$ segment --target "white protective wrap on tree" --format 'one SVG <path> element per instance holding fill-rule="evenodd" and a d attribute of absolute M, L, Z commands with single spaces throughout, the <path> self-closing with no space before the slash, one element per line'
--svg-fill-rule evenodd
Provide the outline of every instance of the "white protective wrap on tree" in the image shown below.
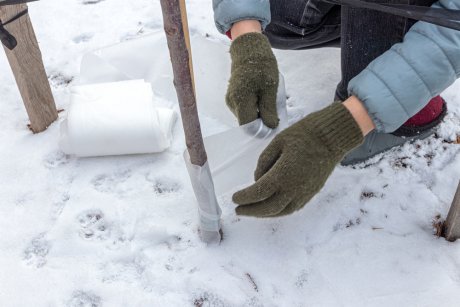
<path fill-rule="evenodd" d="M 222 213 L 217 200 L 210 168 L 208 162 L 207 162 L 201 167 L 191 163 L 188 151 L 184 151 L 184 158 L 195 195 L 197 200 L 200 226 L 200 234 L 203 241 L 209 244 L 218 244 L 221 240 L 221 227 L 220 218 Z"/>

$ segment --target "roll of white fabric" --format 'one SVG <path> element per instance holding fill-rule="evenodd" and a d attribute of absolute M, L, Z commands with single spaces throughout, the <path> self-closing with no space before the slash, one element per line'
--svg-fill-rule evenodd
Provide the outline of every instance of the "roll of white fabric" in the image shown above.
<path fill-rule="evenodd" d="M 151 85 L 143 80 L 126 81 L 78 86 L 73 87 L 71 91 L 71 104 L 66 118 L 61 125 L 60 147 L 66 154 L 72 154 L 82 157 L 149 153 L 162 152 L 170 146 L 172 137 L 172 128 L 176 118 L 175 111 L 164 108 L 156 108 L 153 101 L 153 96 Z"/>

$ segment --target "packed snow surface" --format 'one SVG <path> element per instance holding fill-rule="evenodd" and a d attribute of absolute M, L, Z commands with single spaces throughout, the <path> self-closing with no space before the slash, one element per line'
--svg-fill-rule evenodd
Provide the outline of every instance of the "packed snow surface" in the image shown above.
<path fill-rule="evenodd" d="M 207 247 L 200 241 L 197 230 L 197 207 L 182 156 L 185 145 L 180 121 L 176 123 L 172 148 L 161 154 L 80 159 L 63 154 L 58 147 L 59 123 L 54 123 L 46 132 L 34 135 L 27 129 L 27 116 L 5 56 L 0 55 L 0 306 L 387 306 L 458 306 L 460 297 L 460 243 L 450 243 L 434 235 L 433 222 L 445 218 L 460 177 L 460 148 L 457 138 L 460 133 L 460 82 L 454 85 L 444 93 L 450 112 L 434 137 L 390 151 L 356 167 L 338 167 L 322 191 L 301 211 L 291 216 L 277 219 L 257 219 L 236 217 L 230 194 L 220 198 L 223 214 L 224 240 L 220 246 Z M 30 3 L 30 11 L 58 108 L 66 110 L 69 104 L 69 93 L 78 75 L 81 58 L 87 52 L 162 29 L 162 21 L 159 1 L 124 1 L 48 0 Z M 291 123 L 331 102 L 340 71 L 339 51 L 334 48 L 300 52 L 276 52 L 287 85 L 289 118 Z M 205 37 L 228 46 L 229 42 L 213 28 L 211 0 L 189 0 L 188 5 L 190 29 L 193 37 Z M 204 135 L 210 135 L 225 129 L 226 125 L 201 114 Z M 178 111 L 177 101 L 169 101 L 169 106 Z M 216 103 L 223 103 L 223 97 L 216 97 Z M 59 113 L 62 121 L 66 111 Z"/>

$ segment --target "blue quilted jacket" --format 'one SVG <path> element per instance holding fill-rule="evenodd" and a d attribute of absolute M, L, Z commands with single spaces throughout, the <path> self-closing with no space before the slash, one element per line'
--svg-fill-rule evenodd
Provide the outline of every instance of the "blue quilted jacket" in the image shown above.
<path fill-rule="evenodd" d="M 349 93 L 355 95 L 363 102 L 375 124 L 379 132 L 393 132 L 407 120 L 421 110 L 430 99 L 438 95 L 453 83 L 460 77 L 460 32 L 446 28 L 423 22 L 417 22 L 406 35 L 403 42 L 395 45 L 388 51 L 376 59 L 362 72 L 349 83 Z M 235 22 L 250 19 L 260 20 L 264 29 L 270 22 L 270 5 L 269 0 L 213 0 L 216 26 L 223 33 L 227 32 Z M 440 0 L 432 6 L 460 11 L 460 0 Z"/>

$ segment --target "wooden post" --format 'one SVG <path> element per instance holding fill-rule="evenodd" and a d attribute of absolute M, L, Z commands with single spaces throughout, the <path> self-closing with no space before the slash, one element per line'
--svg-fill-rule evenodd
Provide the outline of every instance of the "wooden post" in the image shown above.
<path fill-rule="evenodd" d="M 53 122 L 58 118 L 58 114 L 44 67 L 41 54 L 31 21 L 27 14 L 7 25 L 4 28 L 16 38 L 18 44 L 12 51 L 5 47 L 4 48 L 9 62 L 14 75 L 27 111 L 30 121 L 30 129 L 35 133 L 43 131 Z M 20 4 L 16 5 L 0 6 L 0 20 L 4 23 L 6 22 L 27 8 L 27 4 Z"/>
<path fill-rule="evenodd" d="M 449 241 L 454 241 L 460 238 L 460 183 L 459 183 L 454 199 L 443 227 L 443 236 Z"/>
<path fill-rule="evenodd" d="M 187 147 L 192 165 L 202 166 L 206 163 L 207 157 L 203 141 L 197 108 L 193 77 L 193 68 L 191 56 L 191 51 L 185 3 L 184 0 L 160 0 L 161 4 L 164 21 L 164 27 L 168 43 L 174 75 L 174 82 L 178 98 Z"/>

